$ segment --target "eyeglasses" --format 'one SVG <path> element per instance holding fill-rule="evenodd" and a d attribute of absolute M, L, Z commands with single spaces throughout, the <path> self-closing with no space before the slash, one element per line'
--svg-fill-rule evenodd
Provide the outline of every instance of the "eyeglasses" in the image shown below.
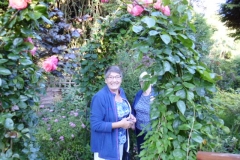
<path fill-rule="evenodd" d="M 108 79 L 113 80 L 114 78 L 118 80 L 122 78 L 121 77 L 120 75 L 116 76 L 111 76 L 107 77 Z"/>

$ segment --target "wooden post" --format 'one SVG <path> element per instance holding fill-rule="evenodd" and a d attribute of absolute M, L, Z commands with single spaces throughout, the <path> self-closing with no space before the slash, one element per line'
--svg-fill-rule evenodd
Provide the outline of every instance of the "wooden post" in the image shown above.
<path fill-rule="evenodd" d="M 208 152 L 204 152 L 201 151 L 197 152 L 197 160 L 240 160 L 240 154 L 236 154 L 224 153 L 220 153 Z"/>

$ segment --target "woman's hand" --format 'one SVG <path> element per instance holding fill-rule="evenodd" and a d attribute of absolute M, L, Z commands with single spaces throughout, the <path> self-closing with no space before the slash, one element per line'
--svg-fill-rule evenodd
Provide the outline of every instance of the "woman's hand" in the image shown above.
<path fill-rule="evenodd" d="M 122 128 L 127 129 L 131 128 L 134 124 L 135 123 L 131 121 L 130 117 L 126 118 L 124 118 L 120 121 L 122 124 Z"/>
<path fill-rule="evenodd" d="M 135 130 L 135 124 L 137 120 L 136 119 L 131 113 L 130 115 L 129 118 L 130 116 L 130 121 L 132 121 L 134 123 L 131 127 L 131 129 Z"/>
<path fill-rule="evenodd" d="M 131 113 L 130 116 L 129 116 L 131 121 L 135 123 L 136 123 L 137 120 L 136 119 Z"/>

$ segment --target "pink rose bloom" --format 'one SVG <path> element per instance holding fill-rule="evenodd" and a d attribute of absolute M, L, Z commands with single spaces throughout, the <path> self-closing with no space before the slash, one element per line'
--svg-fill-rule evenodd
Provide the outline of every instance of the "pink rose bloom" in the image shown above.
<path fill-rule="evenodd" d="M 110 1 L 108 0 L 101 0 L 101 3 L 108 3 Z"/>
<path fill-rule="evenodd" d="M 31 55 L 33 55 L 33 57 L 36 53 L 37 49 L 38 48 L 34 46 L 33 49 L 30 50 Z M 23 41 L 28 42 L 30 42 L 28 43 L 34 44 L 32 38 L 29 37 Z"/>
<path fill-rule="evenodd" d="M 33 41 L 31 37 L 29 37 L 23 41 L 28 42 L 29 42 L 33 44 Z"/>
<path fill-rule="evenodd" d="M 141 13 L 144 11 L 143 7 L 139 6 L 141 5 L 137 5 L 133 6 L 131 3 L 130 5 L 128 5 L 127 11 L 134 16 L 138 16 L 142 14 Z"/>
<path fill-rule="evenodd" d="M 153 4 L 153 8 L 158 9 L 156 10 L 161 10 L 161 5 L 162 1 L 161 0 L 157 0 L 157 2 Z"/>
<path fill-rule="evenodd" d="M 30 4 L 31 0 L 9 0 L 9 6 L 15 9 L 21 10 L 26 8 L 28 5 L 29 2 Z"/>
<path fill-rule="evenodd" d="M 31 55 L 34 56 L 36 53 L 37 49 L 38 48 L 34 46 L 32 50 L 30 50 Z"/>
<path fill-rule="evenodd" d="M 57 65 L 58 64 L 58 60 L 57 56 L 52 56 L 47 59 L 53 62 L 53 64 Z"/>
<path fill-rule="evenodd" d="M 57 66 L 58 60 L 56 56 L 52 56 L 50 57 L 44 61 L 42 66 L 43 68 L 46 72 L 50 72 L 57 69 Z"/>
<path fill-rule="evenodd" d="M 165 6 L 162 6 L 162 13 L 167 16 L 170 16 L 171 12 L 170 13 L 170 8 L 167 6 L 163 7 Z"/>

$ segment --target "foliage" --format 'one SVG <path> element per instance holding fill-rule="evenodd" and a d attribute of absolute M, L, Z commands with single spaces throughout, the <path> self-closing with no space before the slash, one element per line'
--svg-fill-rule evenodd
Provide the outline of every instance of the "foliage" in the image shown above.
<path fill-rule="evenodd" d="M 70 159 L 92 159 L 92 155 L 90 151 L 89 142 L 90 138 L 89 129 L 89 122 L 87 113 L 89 108 L 86 107 L 83 99 L 81 94 L 79 94 L 78 90 L 74 88 L 70 88 L 63 91 L 63 96 L 62 100 L 57 102 L 52 106 L 40 106 L 39 115 L 41 119 L 37 128 L 36 137 L 41 147 L 40 152 L 44 155 L 44 159 L 50 160 L 63 159 L 63 160 Z M 51 152 L 48 151 L 51 147 Z"/>
<path fill-rule="evenodd" d="M 240 153 L 240 138 L 239 134 L 240 130 L 240 114 L 239 116 L 240 110 L 240 102 L 239 93 L 232 90 L 234 92 L 228 92 L 219 90 L 219 92 L 218 92 L 214 95 L 213 102 L 214 107 L 216 110 L 217 115 L 223 119 L 225 123 L 226 126 L 230 128 L 231 132 L 228 136 L 224 142 L 223 147 L 224 147 L 223 150 L 224 152 L 233 153 Z"/>
<path fill-rule="evenodd" d="M 153 76 L 147 79 L 146 88 L 149 83 L 156 83 L 157 91 L 160 93 L 156 98 L 152 106 L 152 130 L 148 133 L 146 142 L 143 147 L 148 149 L 142 151 L 140 155 L 141 159 L 188 159 L 195 159 L 196 152 L 199 150 L 209 150 L 214 151 L 215 147 L 221 143 L 219 136 L 224 131 L 229 132 L 228 128 L 223 125 L 222 120 L 216 116 L 209 100 L 211 93 L 215 91 L 215 82 L 221 78 L 209 70 L 204 63 L 200 62 L 200 53 L 196 51 L 194 32 L 189 32 L 190 29 L 195 30 L 194 26 L 191 22 L 191 12 L 186 0 L 176 2 L 163 1 L 164 5 L 170 5 L 172 15 L 169 17 L 164 16 L 161 12 L 155 10 L 150 7 L 145 8 L 144 14 L 139 17 L 132 17 L 126 13 L 126 6 L 124 2 L 119 4 L 120 8 L 117 12 L 100 20 L 101 25 L 96 33 L 93 37 L 95 41 L 89 41 L 86 52 L 87 57 L 81 60 L 81 64 L 83 64 L 83 71 L 80 72 L 86 80 L 81 87 L 89 96 L 100 88 L 103 81 L 103 72 L 96 67 L 101 66 L 101 70 L 114 62 L 114 58 L 117 53 L 121 54 L 121 51 L 129 54 L 137 60 L 141 61 L 143 57 L 148 57 L 151 62 L 148 66 L 142 65 L 139 66 L 140 70 L 146 70 Z M 106 61 L 105 55 L 113 56 L 111 61 Z M 96 75 L 91 78 L 85 73 L 91 73 Z M 97 65 L 94 69 L 89 63 L 93 63 Z M 93 48 L 94 52 L 88 51 Z M 78 79 L 82 82 L 83 77 Z M 92 82 L 85 82 L 89 80 L 90 78 Z M 161 82 L 159 77 L 162 77 Z M 94 83 L 94 90 L 92 85 Z M 96 74 L 97 70 L 99 74 Z"/>
<path fill-rule="evenodd" d="M 32 56 L 29 52 L 34 46 L 30 43 L 25 41 L 26 38 L 37 36 L 34 30 L 45 20 L 47 20 L 47 3 L 51 1 L 45 0 L 47 1 L 32 1 L 26 9 L 22 10 L 15 10 L 10 7 L 1 14 L 0 21 L 0 77 L 0 146 L 1 150 L 0 159 L 7 160 L 16 159 L 30 159 L 34 160 L 41 159 L 38 155 L 39 147 L 36 143 L 35 138 L 33 135 L 35 127 L 38 121 L 37 116 L 34 110 L 39 103 L 39 95 L 45 91 L 45 84 L 44 75 L 41 69 L 35 64 Z"/>
<path fill-rule="evenodd" d="M 58 64 L 58 69 L 50 73 L 52 74 L 59 77 L 63 77 L 65 73 L 66 74 L 74 74 L 74 73 L 79 66 L 78 65 L 73 63 L 73 59 L 77 58 L 75 53 L 78 48 L 72 48 L 68 46 L 71 41 L 80 37 L 82 33 L 80 29 L 78 28 L 74 28 L 71 23 L 67 23 L 63 16 L 64 16 L 62 11 L 61 11 L 56 8 L 50 8 L 49 11 L 48 16 L 50 20 L 48 22 L 50 23 L 45 23 L 39 26 L 39 30 L 35 31 L 37 32 L 39 37 L 35 40 L 35 44 L 36 42 L 38 46 L 37 56 L 35 57 L 35 61 L 40 61 L 45 58 L 54 55 L 56 55 L 60 61 Z"/>
<path fill-rule="evenodd" d="M 223 59 L 211 58 L 209 62 L 208 62 L 211 69 L 216 73 L 222 76 L 222 78 L 221 80 L 217 82 L 218 86 L 223 90 L 228 90 L 232 89 L 237 90 L 239 87 L 240 89 L 240 69 L 239 71 L 240 63 L 240 57 L 236 57 L 234 58 L 229 60 Z"/>
<path fill-rule="evenodd" d="M 214 28 L 208 24 L 207 24 L 206 20 L 201 14 L 195 13 L 195 15 L 193 17 L 193 22 L 196 29 L 195 30 L 193 33 L 195 39 L 196 51 L 200 51 L 198 52 L 202 54 L 202 56 L 208 55 L 211 47 L 213 44 L 213 40 L 211 40 L 211 38 L 214 32 Z M 191 30 L 188 32 L 192 32 Z"/>
<path fill-rule="evenodd" d="M 230 34 L 230 36 L 234 37 L 236 41 L 240 39 L 240 26 L 239 28 L 240 22 L 239 18 L 240 6 L 240 0 L 227 0 L 226 3 L 225 3 L 221 5 L 221 9 L 219 13 L 221 17 L 221 21 L 224 22 L 225 25 L 231 29 L 235 30 L 235 32 Z"/>

